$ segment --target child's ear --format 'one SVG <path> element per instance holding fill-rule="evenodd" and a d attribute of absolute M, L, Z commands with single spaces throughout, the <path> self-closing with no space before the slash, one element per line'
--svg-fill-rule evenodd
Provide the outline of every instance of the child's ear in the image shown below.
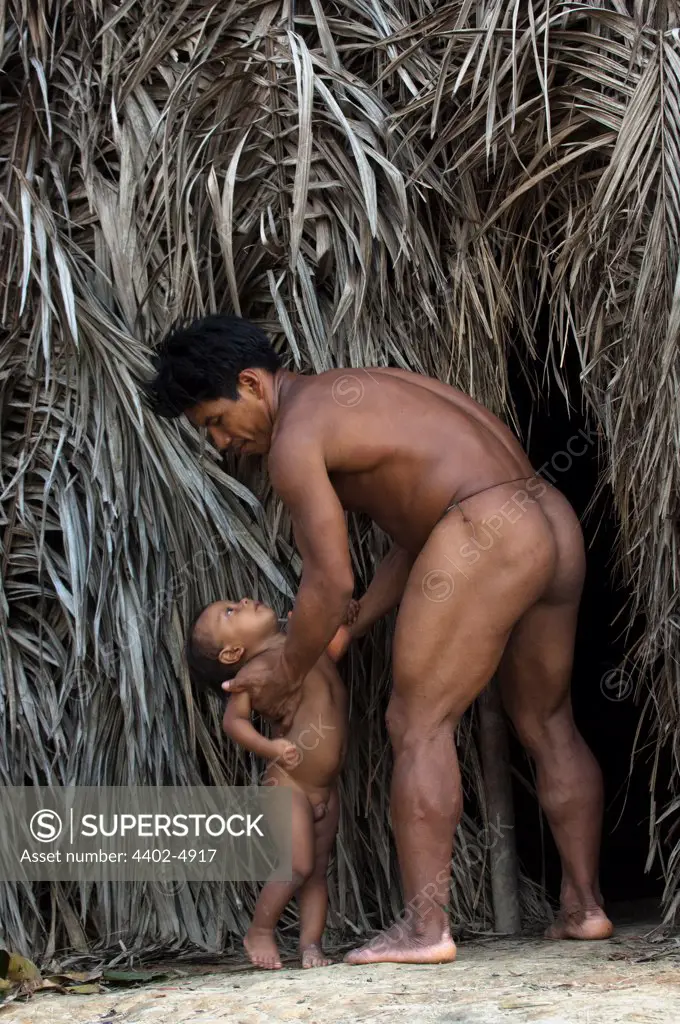
<path fill-rule="evenodd" d="M 223 664 L 232 665 L 238 662 L 243 657 L 244 651 L 244 646 L 232 646 L 221 649 L 218 655 L 218 661 Z"/>

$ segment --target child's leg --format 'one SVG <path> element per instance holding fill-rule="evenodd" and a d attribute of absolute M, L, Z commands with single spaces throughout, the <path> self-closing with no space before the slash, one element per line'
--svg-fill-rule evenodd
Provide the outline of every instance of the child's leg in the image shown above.
<path fill-rule="evenodd" d="M 300 914 L 300 946 L 303 968 L 326 966 L 332 962 L 324 957 L 321 946 L 321 942 L 326 920 L 328 901 L 327 870 L 331 851 L 336 837 L 339 813 L 338 790 L 334 789 L 330 795 L 325 816 L 314 823 L 315 859 L 313 872 L 301 888 L 297 896 Z"/>
<path fill-rule="evenodd" d="M 298 789 L 292 787 L 292 881 L 268 882 L 260 892 L 250 927 L 244 939 L 244 946 L 251 962 L 256 966 L 267 969 L 278 969 L 282 966 L 274 936 L 274 930 L 284 909 L 295 893 L 311 874 L 314 866 L 314 839 L 312 810 L 306 795 Z"/>

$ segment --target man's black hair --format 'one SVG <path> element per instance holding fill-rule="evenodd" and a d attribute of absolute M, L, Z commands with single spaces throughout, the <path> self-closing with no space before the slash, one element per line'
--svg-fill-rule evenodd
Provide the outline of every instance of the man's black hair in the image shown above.
<path fill-rule="evenodd" d="M 161 417 L 176 418 L 201 401 L 223 397 L 233 400 L 238 399 L 238 377 L 243 370 L 260 368 L 275 373 L 281 366 L 280 359 L 274 351 L 266 334 L 254 324 L 238 316 L 214 314 L 174 329 L 163 339 L 153 358 L 156 375 L 145 387 L 146 394 L 153 411 Z"/>
<path fill-rule="evenodd" d="M 219 647 L 197 633 L 198 622 L 206 608 L 204 608 L 195 617 L 191 624 L 185 649 L 185 653 L 191 680 L 198 689 L 224 698 L 227 694 L 220 688 L 223 682 L 234 678 L 241 667 L 240 663 L 232 664 L 224 664 L 218 660 Z"/>

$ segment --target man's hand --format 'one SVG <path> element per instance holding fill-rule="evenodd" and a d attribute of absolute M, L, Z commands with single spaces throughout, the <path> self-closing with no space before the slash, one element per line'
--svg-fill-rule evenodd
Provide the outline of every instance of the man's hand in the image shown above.
<path fill-rule="evenodd" d="M 301 762 L 303 758 L 303 754 L 295 744 L 288 740 L 280 738 L 276 739 L 271 742 L 272 756 L 272 760 L 278 762 L 285 768 L 291 769 L 297 767 Z"/>
<path fill-rule="evenodd" d="M 358 617 L 360 609 L 360 602 L 355 599 L 351 599 L 348 605 L 344 620 L 344 625 L 350 627 L 354 625 Z"/>
<path fill-rule="evenodd" d="M 288 728 L 300 702 L 302 679 L 291 678 L 282 655 L 283 647 L 263 653 L 254 658 L 243 667 L 232 680 L 226 681 L 222 684 L 222 689 L 229 694 L 245 692 L 249 693 L 253 702 L 261 708 L 266 707 L 267 716 L 281 723 L 284 730 Z"/>
<path fill-rule="evenodd" d="M 360 602 L 355 599 L 351 599 L 347 607 L 343 621 L 343 624 L 347 626 L 352 626 L 358 617 L 360 609 Z M 287 614 L 287 619 L 290 620 L 294 612 L 290 611 Z"/>

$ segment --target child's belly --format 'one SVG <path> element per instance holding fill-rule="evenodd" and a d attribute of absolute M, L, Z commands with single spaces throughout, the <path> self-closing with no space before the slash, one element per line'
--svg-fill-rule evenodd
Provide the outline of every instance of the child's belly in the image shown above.
<path fill-rule="evenodd" d="M 328 807 L 336 784 L 334 779 L 327 786 L 322 786 L 299 779 L 289 770 L 282 769 L 272 761 L 267 768 L 261 781 L 261 785 L 291 788 L 303 794 L 310 804 L 314 821 L 322 819 L 328 811 Z"/>
<path fill-rule="evenodd" d="M 285 738 L 295 744 L 301 755 L 301 760 L 297 766 L 287 770 L 291 777 L 303 784 L 325 787 L 333 782 L 339 773 L 344 756 L 346 741 L 344 723 L 318 720 L 314 722 L 297 724 L 293 723 Z"/>
<path fill-rule="evenodd" d="M 324 789 L 333 784 L 341 768 L 346 748 L 346 728 L 345 707 L 339 708 L 324 701 L 303 701 L 297 711 L 290 728 L 282 737 L 295 744 L 301 756 L 300 764 L 290 768 L 282 764 L 276 765 L 294 780 L 306 788 L 317 788 Z"/>

